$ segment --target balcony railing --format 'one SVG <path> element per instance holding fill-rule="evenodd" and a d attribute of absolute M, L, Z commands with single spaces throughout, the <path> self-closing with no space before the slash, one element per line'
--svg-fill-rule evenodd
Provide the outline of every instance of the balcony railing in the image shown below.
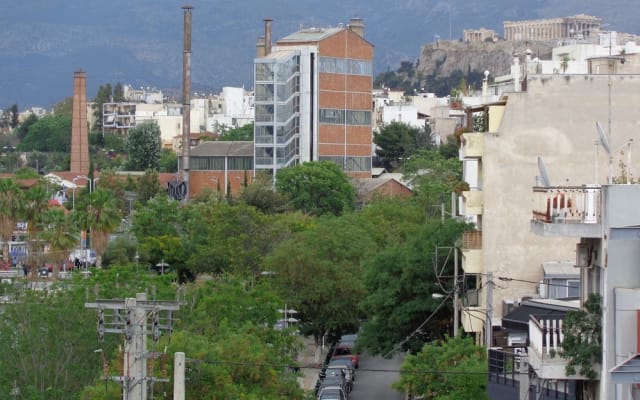
<path fill-rule="evenodd" d="M 530 347 L 542 355 L 556 355 L 561 349 L 564 338 L 563 327 L 563 320 L 542 320 L 538 321 L 534 316 L 530 316 L 529 325 L 529 333 Z"/>
<path fill-rule="evenodd" d="M 551 223 L 572 223 L 595 224 L 600 223 L 600 186 L 587 186 L 576 187 L 534 187 L 533 221 Z"/>
<path fill-rule="evenodd" d="M 482 231 L 469 231 L 463 233 L 463 237 L 462 248 L 465 249 L 482 249 Z"/>

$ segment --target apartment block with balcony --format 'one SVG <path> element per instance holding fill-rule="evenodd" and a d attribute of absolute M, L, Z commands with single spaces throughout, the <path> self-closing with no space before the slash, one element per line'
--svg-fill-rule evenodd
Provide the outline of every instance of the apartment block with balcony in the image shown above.
<path fill-rule="evenodd" d="M 581 298 L 583 302 L 592 292 L 602 296 L 602 363 L 594 366 L 600 378 L 593 398 L 627 400 L 636 398 L 640 394 L 636 384 L 640 379 L 640 267 L 640 211 L 636 205 L 640 199 L 640 184 L 609 184 L 600 186 L 591 184 L 582 186 L 534 188 L 534 204 L 531 226 L 531 231 L 542 237 L 551 238 L 560 236 L 573 238 L 575 249 L 575 264 L 581 275 Z M 541 372 L 550 371 L 554 364 L 561 368 L 551 378 L 561 375 L 565 379 L 584 379 L 579 376 L 566 376 L 563 367 L 567 360 L 545 358 L 541 325 L 532 324 L 531 329 L 530 364 Z M 562 341 L 563 333 L 561 324 L 551 327 L 557 334 L 558 342 Z M 563 218 L 548 218 L 549 214 L 567 217 Z"/>
<path fill-rule="evenodd" d="M 272 47 L 270 43 L 270 19 L 265 26 L 265 36 L 259 49 L 259 56 L 254 61 L 255 71 L 255 170 L 268 172 L 274 176 L 280 168 L 305 162 L 327 160 L 337 163 L 351 177 L 371 178 L 372 142 L 372 74 L 373 46 L 363 38 L 364 26 L 360 19 L 352 19 L 349 25 L 330 28 L 305 28 L 281 39 Z"/>

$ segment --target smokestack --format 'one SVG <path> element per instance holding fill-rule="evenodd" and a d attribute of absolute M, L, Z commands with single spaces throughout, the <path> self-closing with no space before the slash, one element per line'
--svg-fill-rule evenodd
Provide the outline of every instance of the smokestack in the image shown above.
<path fill-rule="evenodd" d="M 88 131 L 87 120 L 86 78 L 86 73 L 80 70 L 74 73 L 72 108 L 71 148 L 70 163 L 70 171 L 82 175 L 87 175 L 89 171 Z M 100 110 L 100 118 L 102 115 L 102 110 Z"/>
<path fill-rule="evenodd" d="M 183 124 L 182 147 L 182 171 L 183 181 L 185 185 L 186 191 L 183 201 L 187 203 L 189 199 L 189 164 L 190 142 L 190 103 L 191 81 L 191 42 L 192 20 L 192 12 L 193 6 L 186 5 L 181 8 L 184 10 L 184 38 L 183 61 L 183 99 L 182 108 Z"/>
<path fill-rule="evenodd" d="M 259 37 L 256 42 L 256 57 L 259 58 L 266 56 L 265 51 L 265 38 L 263 37 Z"/>
<path fill-rule="evenodd" d="M 264 20 L 265 24 L 265 28 L 264 26 L 265 32 L 264 38 L 265 44 L 265 55 L 269 55 L 271 52 L 272 42 L 271 44 L 272 38 L 272 19 L 268 18 Z"/>
<path fill-rule="evenodd" d="M 355 17 L 351 18 L 348 26 L 350 30 L 351 30 L 359 36 L 363 38 L 364 38 L 364 32 L 365 26 L 363 20 L 363 19 Z"/>

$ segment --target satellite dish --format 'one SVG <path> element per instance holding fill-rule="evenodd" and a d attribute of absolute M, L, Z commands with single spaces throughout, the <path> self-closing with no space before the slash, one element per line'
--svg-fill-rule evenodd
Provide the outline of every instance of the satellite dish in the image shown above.
<path fill-rule="evenodd" d="M 606 150 L 607 154 L 611 154 L 610 146 L 608 140 L 602 127 L 598 121 L 596 121 L 596 125 L 601 145 Z"/>
<path fill-rule="evenodd" d="M 538 156 L 538 165 L 541 179 L 543 187 L 547 188 L 551 186 L 550 180 L 543 160 L 542 157 Z"/>

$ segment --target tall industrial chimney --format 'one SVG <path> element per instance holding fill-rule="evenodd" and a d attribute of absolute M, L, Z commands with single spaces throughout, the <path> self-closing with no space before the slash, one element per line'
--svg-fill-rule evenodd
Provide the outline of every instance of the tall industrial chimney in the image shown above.
<path fill-rule="evenodd" d="M 265 24 L 265 33 L 264 37 L 265 43 L 265 55 L 269 55 L 271 53 L 272 41 L 272 19 L 268 18 L 264 20 Z"/>
<path fill-rule="evenodd" d="M 82 175 L 87 175 L 89 171 L 88 130 L 87 121 L 86 77 L 86 73 L 82 70 L 74 72 L 72 108 L 71 144 L 70 167 L 70 171 Z"/>
<path fill-rule="evenodd" d="M 182 147 L 182 176 L 186 189 L 186 193 L 183 200 L 186 204 L 189 199 L 190 192 L 189 187 L 189 169 L 190 141 L 190 103 L 191 81 L 191 42 L 192 20 L 192 12 L 193 6 L 186 5 L 181 8 L 184 10 L 184 28 L 183 63 L 183 97 L 182 110 L 183 124 Z"/>

